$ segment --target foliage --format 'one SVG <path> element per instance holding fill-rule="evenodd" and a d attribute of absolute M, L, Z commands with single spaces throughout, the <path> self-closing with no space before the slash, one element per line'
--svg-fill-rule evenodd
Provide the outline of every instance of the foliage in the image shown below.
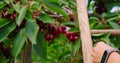
<path fill-rule="evenodd" d="M 7 63 L 12 63 L 14 58 L 15 59 L 18 58 L 20 56 L 20 52 L 24 49 L 25 43 L 26 45 L 29 40 L 32 44 L 32 51 L 33 53 L 32 58 L 33 62 L 48 63 L 83 63 L 82 58 L 81 45 L 81 41 L 79 33 L 80 32 L 79 27 L 76 8 L 77 8 L 75 0 L 31 0 L 33 1 L 25 0 L 0 0 L 0 63 L 4 63 L 9 62 Z M 120 29 L 120 18 L 119 14 L 120 14 L 119 10 L 114 12 L 111 12 L 111 9 L 116 6 L 120 6 L 118 2 L 120 1 L 120 0 L 108 0 L 110 1 L 104 0 L 88 0 L 88 7 L 87 5 L 88 11 L 90 28 L 93 29 Z M 110 35 L 109 31 L 108 33 L 98 34 L 93 34 L 92 36 L 94 44 L 95 43 L 99 41 L 104 41 L 109 44 L 111 44 L 118 48 L 120 48 L 119 41 L 119 36 L 113 36 L 115 37 L 110 36 Z M 7 50 L 7 54 L 6 52 Z"/>

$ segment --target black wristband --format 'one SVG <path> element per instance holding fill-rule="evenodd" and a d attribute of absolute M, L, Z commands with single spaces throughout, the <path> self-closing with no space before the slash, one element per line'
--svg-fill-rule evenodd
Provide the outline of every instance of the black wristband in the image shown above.
<path fill-rule="evenodd" d="M 120 55 L 120 51 L 117 49 L 108 49 L 110 50 L 105 50 L 105 51 L 102 57 L 101 63 L 107 63 L 107 61 L 109 57 L 112 52 L 118 52 Z"/>

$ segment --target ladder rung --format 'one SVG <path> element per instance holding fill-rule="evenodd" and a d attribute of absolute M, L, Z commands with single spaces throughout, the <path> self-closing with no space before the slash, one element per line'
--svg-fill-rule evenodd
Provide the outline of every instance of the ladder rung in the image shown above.
<path fill-rule="evenodd" d="M 93 34 L 97 34 L 102 33 L 110 32 L 112 36 L 120 36 L 120 30 L 116 29 L 108 29 L 106 30 L 91 30 L 92 35 Z"/>

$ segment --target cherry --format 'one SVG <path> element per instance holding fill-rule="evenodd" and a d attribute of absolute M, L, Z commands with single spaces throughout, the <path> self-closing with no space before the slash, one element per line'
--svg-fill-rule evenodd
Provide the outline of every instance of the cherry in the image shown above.
<path fill-rule="evenodd" d="M 72 41 L 74 40 L 74 37 L 72 35 L 68 38 Z"/>
<path fill-rule="evenodd" d="M 63 27 L 58 28 L 59 33 L 65 33 L 66 31 L 66 26 L 61 26 Z"/>
<path fill-rule="evenodd" d="M 64 32 L 66 30 L 66 26 L 62 26 L 61 28 Z"/>
<path fill-rule="evenodd" d="M 12 15 L 13 20 L 17 19 L 16 18 L 16 13 L 15 11 Z"/>
<path fill-rule="evenodd" d="M 51 41 L 55 38 L 54 37 L 52 34 L 49 34 L 45 35 L 45 40 L 50 41 Z"/>
<path fill-rule="evenodd" d="M 49 26 L 49 31 L 51 32 L 56 31 L 56 29 L 51 23 Z"/>
<path fill-rule="evenodd" d="M 120 20 L 119 21 L 118 19 L 117 24 L 120 25 Z"/>
<path fill-rule="evenodd" d="M 34 13 L 33 18 L 36 18 L 38 15 L 39 17 L 40 11 L 38 10 Z"/>
<path fill-rule="evenodd" d="M 7 14 L 8 10 L 4 10 L 2 13 L 2 18 L 7 18 L 11 17 L 11 14 Z"/>
<path fill-rule="evenodd" d="M 20 0 L 15 0 L 15 2 L 18 2 Z"/>
<path fill-rule="evenodd" d="M 78 36 L 75 36 L 74 39 L 77 40 L 78 38 Z"/>
<path fill-rule="evenodd" d="M 46 28 L 45 24 L 46 26 L 46 24 L 41 21 L 42 20 L 37 19 L 36 22 L 39 26 L 40 27 L 39 31 L 43 32 Z"/>
<path fill-rule="evenodd" d="M 101 15 L 103 12 L 107 12 L 107 9 L 103 1 L 101 0 L 97 3 L 95 3 L 96 6 L 95 11 L 99 14 Z"/>
<path fill-rule="evenodd" d="M 52 41 L 54 38 L 54 37 L 51 33 L 49 36 Z"/>
<path fill-rule="evenodd" d="M 45 40 L 50 41 L 51 40 L 49 35 L 47 35 L 49 34 L 45 35 Z"/>
<path fill-rule="evenodd" d="M 74 36 L 77 36 L 78 34 L 79 33 L 75 32 L 71 34 Z"/>
<path fill-rule="evenodd" d="M 106 26 L 105 29 L 110 29 L 109 26 Z"/>
<path fill-rule="evenodd" d="M 2 13 L 2 17 L 4 18 L 5 17 L 8 10 L 4 10 Z"/>
<path fill-rule="evenodd" d="M 79 38 L 78 33 L 79 32 L 73 32 L 71 33 L 67 31 L 66 30 L 65 34 L 68 39 L 72 42 L 75 43 L 78 38 Z"/>
<path fill-rule="evenodd" d="M 70 37 L 71 33 L 70 35 L 70 32 L 66 31 L 65 34 L 67 37 L 67 38 Z"/>
<path fill-rule="evenodd" d="M 59 33 L 63 33 L 62 29 L 60 28 L 57 29 Z"/>
<path fill-rule="evenodd" d="M 62 26 L 57 28 L 54 28 L 56 27 L 51 24 L 49 26 L 49 28 L 47 34 L 45 36 L 45 40 L 50 41 L 52 41 L 56 38 L 61 34 L 65 34 L 68 39 L 72 42 L 75 43 L 78 38 L 79 38 L 78 33 L 79 32 L 75 32 L 69 33 L 71 32 L 66 31 L 66 26 Z"/>
<path fill-rule="evenodd" d="M 74 21 L 74 17 L 71 13 L 69 16 L 69 20 L 73 22 Z"/>
<path fill-rule="evenodd" d="M 26 20 L 24 18 L 22 22 L 19 27 L 20 28 L 24 28 L 26 23 Z"/>

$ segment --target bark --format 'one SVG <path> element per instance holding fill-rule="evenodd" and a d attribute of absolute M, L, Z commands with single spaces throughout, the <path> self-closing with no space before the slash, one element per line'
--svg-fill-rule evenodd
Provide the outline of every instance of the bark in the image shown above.
<path fill-rule="evenodd" d="M 32 63 L 31 58 L 31 57 L 32 53 L 31 55 L 32 51 L 31 52 L 32 48 L 32 45 L 30 41 L 28 41 L 25 46 L 23 51 L 21 53 L 20 59 L 20 63 Z"/>

